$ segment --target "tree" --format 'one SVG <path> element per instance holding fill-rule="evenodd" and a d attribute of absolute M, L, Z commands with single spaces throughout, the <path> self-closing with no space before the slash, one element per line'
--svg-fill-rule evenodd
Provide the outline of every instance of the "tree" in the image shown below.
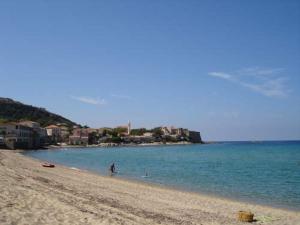
<path fill-rule="evenodd" d="M 99 138 L 96 132 L 91 132 L 93 133 L 89 133 L 88 136 L 88 144 L 92 145 L 90 144 L 96 144 Z"/>
<path fill-rule="evenodd" d="M 130 133 L 130 135 L 137 136 L 141 136 L 145 133 L 149 131 L 145 128 L 140 128 L 138 129 L 132 129 Z"/>
<path fill-rule="evenodd" d="M 112 137 L 111 140 L 111 142 L 116 143 L 121 143 L 122 139 L 119 137 Z"/>
<path fill-rule="evenodd" d="M 160 127 L 155 127 L 157 128 L 154 128 L 150 131 L 152 132 L 154 137 L 161 137 L 163 134 L 163 132 Z"/>
<path fill-rule="evenodd" d="M 46 110 L 42 108 L 35 107 L 30 105 L 26 105 L 16 101 L 14 101 L 11 99 L 1 98 L 0 96 L 0 117 L 2 120 L 1 122 L 5 122 L 4 119 L 8 122 L 12 121 L 29 120 L 34 121 L 40 123 L 42 127 L 44 127 L 52 124 L 61 123 L 67 123 L 65 124 L 72 126 L 77 124 L 63 117 L 53 113 L 49 112 Z"/>
<path fill-rule="evenodd" d="M 105 139 L 104 142 L 107 143 L 121 143 L 122 141 L 122 139 L 121 138 L 117 136 L 113 136 L 113 137 Z"/>
<path fill-rule="evenodd" d="M 118 128 L 115 128 L 114 127 L 113 132 L 117 134 L 117 136 L 123 133 L 127 133 L 127 131 L 128 131 L 126 127 L 116 127 Z"/>
<path fill-rule="evenodd" d="M 171 136 L 165 136 L 164 140 L 167 142 L 177 142 L 177 139 Z"/>

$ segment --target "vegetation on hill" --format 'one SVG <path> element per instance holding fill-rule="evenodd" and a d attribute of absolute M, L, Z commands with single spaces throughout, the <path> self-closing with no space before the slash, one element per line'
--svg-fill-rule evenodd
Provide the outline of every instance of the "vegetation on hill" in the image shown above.
<path fill-rule="evenodd" d="M 136 136 L 141 136 L 145 133 L 147 132 L 151 132 L 152 131 L 145 129 L 147 128 L 140 128 L 136 129 L 132 129 L 130 133 L 131 135 Z"/>
<path fill-rule="evenodd" d="M 157 128 L 153 128 L 151 131 L 155 137 L 161 137 L 163 134 L 163 132 L 160 127 L 155 127 Z"/>
<path fill-rule="evenodd" d="M 37 122 L 41 124 L 42 127 L 47 126 L 52 124 L 63 123 L 69 126 L 77 125 L 76 123 L 61 116 L 50 112 L 43 108 L 36 107 L 18 102 L 8 98 L 1 98 L 0 96 L 0 123 L 3 122 L 16 121 L 25 120 L 29 120 Z"/>

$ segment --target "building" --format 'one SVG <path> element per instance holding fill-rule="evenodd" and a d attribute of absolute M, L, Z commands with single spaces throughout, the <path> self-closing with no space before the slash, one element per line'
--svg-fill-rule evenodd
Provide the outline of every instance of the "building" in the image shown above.
<path fill-rule="evenodd" d="M 44 145 L 46 141 L 47 136 L 47 132 L 45 128 L 40 127 L 40 124 L 38 122 L 30 121 L 22 121 L 18 123 L 21 125 L 23 125 L 29 127 L 33 129 L 33 146 L 34 148 L 38 148 Z"/>
<path fill-rule="evenodd" d="M 60 136 L 61 140 L 59 141 L 64 142 L 68 142 L 69 140 L 70 132 L 70 128 L 64 123 L 59 123 L 55 125 L 58 126 L 60 129 Z"/>
<path fill-rule="evenodd" d="M 5 147 L 5 146 L 4 135 L 3 137 L 0 133 L 0 147 Z"/>
<path fill-rule="evenodd" d="M 89 135 L 88 129 L 80 128 L 75 128 L 77 129 L 73 129 L 72 135 L 69 136 L 69 144 L 74 145 L 88 145 Z"/>
<path fill-rule="evenodd" d="M 153 143 L 155 142 L 155 138 L 152 136 L 126 136 L 122 138 L 122 141 L 126 143 L 133 143 L 137 144 L 146 143 Z"/>
<path fill-rule="evenodd" d="M 152 137 L 153 135 L 153 133 L 151 132 L 146 132 L 142 135 L 145 137 Z"/>
<path fill-rule="evenodd" d="M 40 128 L 40 124 L 38 122 L 30 121 L 24 120 L 26 121 L 20 121 L 19 124 L 33 128 Z"/>
<path fill-rule="evenodd" d="M 33 128 L 14 122 L 9 122 L 11 123 L 0 124 L 0 135 L 2 140 L 7 148 L 12 149 L 20 148 L 21 149 L 30 149 L 34 147 L 34 133 Z"/>
<path fill-rule="evenodd" d="M 163 135 L 168 136 L 181 136 L 179 137 L 185 136 L 187 131 L 189 130 L 181 128 L 176 128 L 173 126 L 170 127 L 161 127 L 161 132 L 162 130 Z"/>
<path fill-rule="evenodd" d="M 61 141 L 61 130 L 58 126 L 54 125 L 50 125 L 46 127 L 45 127 L 47 134 L 49 143 L 55 144 Z"/>
<path fill-rule="evenodd" d="M 171 129 L 167 127 L 161 127 L 161 132 L 162 130 L 163 135 L 171 135 Z"/>
<path fill-rule="evenodd" d="M 161 127 L 161 130 L 163 135 L 165 139 L 170 139 L 176 140 L 177 138 L 177 141 L 185 140 L 189 141 L 193 143 L 202 143 L 200 132 L 194 131 L 189 131 L 188 129 L 180 128 L 176 128 L 172 126 L 170 127 Z"/>
<path fill-rule="evenodd" d="M 177 136 L 181 136 L 182 137 L 186 136 L 187 132 L 188 134 L 188 129 L 180 128 L 178 128 L 174 130 L 174 132 Z"/>
<path fill-rule="evenodd" d="M 188 131 L 187 135 L 189 139 L 190 142 L 195 143 L 202 143 L 202 139 L 200 133 L 201 132 L 193 131 Z"/>

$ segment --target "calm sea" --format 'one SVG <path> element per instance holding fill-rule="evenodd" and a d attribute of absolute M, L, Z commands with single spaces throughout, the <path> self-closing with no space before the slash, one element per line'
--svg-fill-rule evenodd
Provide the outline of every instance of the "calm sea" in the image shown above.
<path fill-rule="evenodd" d="M 103 175 L 108 175 L 108 168 L 111 163 L 115 163 L 117 171 L 117 177 L 129 178 L 147 182 L 155 183 L 186 190 L 214 195 L 278 207 L 300 210 L 300 141 L 276 142 L 230 142 L 202 145 L 139 147 L 93 148 L 84 148 L 35 151 L 29 151 L 24 154 L 36 158 L 73 167 L 85 169 L 97 172 Z"/>

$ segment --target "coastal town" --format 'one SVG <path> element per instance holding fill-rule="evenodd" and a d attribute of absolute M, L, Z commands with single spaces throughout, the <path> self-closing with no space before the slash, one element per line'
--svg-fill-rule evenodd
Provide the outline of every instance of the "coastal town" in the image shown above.
<path fill-rule="evenodd" d="M 0 123 L 0 148 L 17 149 L 35 149 L 46 148 L 50 146 L 105 146 L 132 145 L 142 145 L 178 143 L 203 143 L 201 137 L 200 132 L 187 130 L 189 129 L 162 126 L 149 130 L 145 128 L 133 129 L 132 130 L 130 120 L 126 125 L 118 126 L 114 128 L 103 127 L 101 128 L 92 128 L 85 126 L 84 127 L 79 125 L 69 126 L 67 124 L 61 123 L 52 124 L 45 127 L 42 127 L 38 122 L 23 120 L 24 121 Z"/>
<path fill-rule="evenodd" d="M 300 225 L 300 13 L 300 0 L 214 0 L 113 1 L 31 0 L 0 0 L 0 225 Z"/>

